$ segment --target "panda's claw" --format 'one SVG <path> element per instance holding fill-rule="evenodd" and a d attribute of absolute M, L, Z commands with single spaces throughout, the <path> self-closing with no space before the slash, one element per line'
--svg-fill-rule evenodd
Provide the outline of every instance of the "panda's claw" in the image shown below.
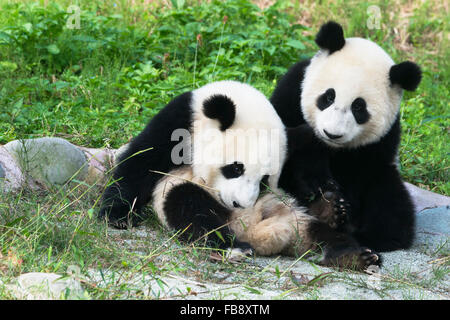
<path fill-rule="evenodd" d="M 367 248 L 366 249 L 360 256 L 367 266 L 374 265 L 378 265 L 380 260 L 380 256 L 375 252 Z"/>

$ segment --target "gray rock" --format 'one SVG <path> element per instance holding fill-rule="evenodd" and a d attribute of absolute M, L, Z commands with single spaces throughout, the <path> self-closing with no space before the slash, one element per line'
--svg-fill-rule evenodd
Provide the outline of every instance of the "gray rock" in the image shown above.
<path fill-rule="evenodd" d="M 115 151 L 114 158 L 115 163 L 117 164 L 117 160 L 127 149 L 129 145 L 128 143 L 126 144 L 125 144 L 120 147 Z"/>
<path fill-rule="evenodd" d="M 431 209 L 427 209 L 422 211 L 416 215 L 417 219 L 416 224 L 416 235 L 415 246 L 425 246 L 434 249 L 440 248 L 441 251 L 450 248 L 450 206 L 445 206 Z"/>
<path fill-rule="evenodd" d="M 114 159 L 116 150 L 110 149 L 98 149 L 82 147 L 79 147 L 84 153 L 86 157 L 89 164 L 88 167 L 88 173 L 84 180 L 88 183 L 91 184 L 100 182 L 105 175 L 110 172 L 114 164 Z"/>
<path fill-rule="evenodd" d="M 7 151 L 12 155 L 21 168 L 23 172 L 28 174 L 38 182 L 48 186 L 55 185 L 62 185 L 72 178 L 83 180 L 89 171 L 85 154 L 77 147 L 65 140 L 60 138 L 37 138 L 39 139 L 20 140 L 16 140 L 9 143 L 4 146 Z"/>
<path fill-rule="evenodd" d="M 427 190 L 422 189 L 416 186 L 409 183 L 404 183 L 411 196 L 416 208 L 416 212 L 419 212 L 423 210 L 428 208 L 432 208 L 444 206 L 450 206 L 450 197 L 431 192 Z"/>
<path fill-rule="evenodd" d="M 0 179 L 5 178 L 6 173 L 5 172 L 0 162 Z"/>
<path fill-rule="evenodd" d="M 15 298 L 25 300 L 33 300 L 68 299 L 73 300 L 86 298 L 84 291 L 79 282 L 72 278 L 62 278 L 61 275 L 53 273 L 46 273 L 35 272 L 31 273 L 25 273 L 17 277 L 13 283 L 6 287 Z"/>
<path fill-rule="evenodd" d="M 16 191 L 26 185 L 26 180 L 21 170 L 15 160 L 9 152 L 4 147 L 0 146 L 0 166 L 3 173 L 2 174 L 3 176 L 0 181 L 0 191 L 5 191 L 7 192 L 12 191 Z M 32 183 L 32 188 L 36 187 Z"/>

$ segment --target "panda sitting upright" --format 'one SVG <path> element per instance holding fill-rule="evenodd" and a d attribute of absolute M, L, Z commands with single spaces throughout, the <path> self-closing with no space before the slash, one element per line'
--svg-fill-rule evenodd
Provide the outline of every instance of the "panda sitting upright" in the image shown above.
<path fill-rule="evenodd" d="M 155 116 L 119 157 L 113 174 L 114 182 L 106 189 L 99 214 L 99 218 L 106 218 L 111 226 L 125 228 L 139 222 L 143 207 L 150 201 L 159 220 L 166 227 L 180 232 L 181 239 L 189 241 L 205 240 L 207 246 L 225 250 L 233 257 L 249 254 L 254 250 L 260 255 L 270 255 L 284 253 L 296 255 L 320 248 L 324 249 L 322 264 L 347 267 L 352 265 L 360 269 L 379 262 L 379 257 L 368 249 L 359 247 L 349 236 L 336 230 L 334 222 L 342 211 L 334 209 L 340 205 L 336 200 L 324 202 L 310 212 L 305 208 L 297 205 L 295 200 L 282 194 L 276 187 L 287 155 L 289 131 L 295 134 L 297 130 L 287 130 L 266 97 L 251 86 L 233 81 L 219 81 L 183 94 L 175 98 Z M 270 191 L 262 195 L 260 185 L 267 186 Z"/>
<path fill-rule="evenodd" d="M 301 152 L 294 152 L 287 161 L 281 174 L 279 186 L 303 204 L 307 204 L 310 194 L 318 194 L 317 190 L 339 189 L 350 208 L 346 213 L 346 222 L 339 227 L 352 236 L 362 245 L 377 251 L 388 251 L 410 247 L 414 237 L 414 208 L 408 192 L 404 186 L 396 165 L 396 159 L 401 132 L 399 110 L 403 89 L 413 91 L 420 84 L 421 72 L 417 65 L 408 61 L 396 64 L 383 49 L 371 41 L 360 38 L 344 38 L 342 26 L 334 22 L 328 22 L 322 26 L 316 37 L 316 42 L 321 50 L 311 59 L 301 61 L 291 67 L 278 83 L 270 99 L 286 127 L 309 126 L 313 131 L 317 141 Z"/>

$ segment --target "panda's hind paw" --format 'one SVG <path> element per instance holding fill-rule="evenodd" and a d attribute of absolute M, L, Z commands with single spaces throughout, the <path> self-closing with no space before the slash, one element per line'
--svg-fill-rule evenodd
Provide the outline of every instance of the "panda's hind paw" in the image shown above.
<path fill-rule="evenodd" d="M 365 271 L 371 266 L 375 266 L 379 267 L 382 263 L 381 255 L 370 249 L 365 247 L 355 247 L 357 248 L 347 247 L 349 248 L 332 249 L 328 249 L 324 259 L 319 263 L 327 266 L 337 267 L 339 269 L 348 269 L 360 271 Z"/>
<path fill-rule="evenodd" d="M 360 258 L 364 263 L 365 266 L 368 267 L 372 265 L 378 266 L 381 265 L 382 262 L 381 255 L 374 251 L 368 248 L 363 248 L 361 255 L 360 253 Z"/>

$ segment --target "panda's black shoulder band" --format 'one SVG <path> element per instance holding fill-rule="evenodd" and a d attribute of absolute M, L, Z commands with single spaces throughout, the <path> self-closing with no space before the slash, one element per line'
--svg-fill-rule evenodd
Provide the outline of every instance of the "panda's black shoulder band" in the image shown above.
<path fill-rule="evenodd" d="M 236 107 L 233 101 L 228 97 L 224 95 L 220 94 L 216 94 L 207 98 L 203 103 L 203 112 L 205 116 L 211 119 L 217 119 L 220 123 L 220 130 L 223 131 L 227 130 L 233 123 L 235 118 L 236 112 Z"/>
<path fill-rule="evenodd" d="M 345 45 L 345 41 L 344 34 L 342 27 L 337 23 L 333 21 L 330 21 L 322 25 L 315 39 L 316 44 L 322 49 L 327 49 L 330 54 L 341 49 Z"/>

